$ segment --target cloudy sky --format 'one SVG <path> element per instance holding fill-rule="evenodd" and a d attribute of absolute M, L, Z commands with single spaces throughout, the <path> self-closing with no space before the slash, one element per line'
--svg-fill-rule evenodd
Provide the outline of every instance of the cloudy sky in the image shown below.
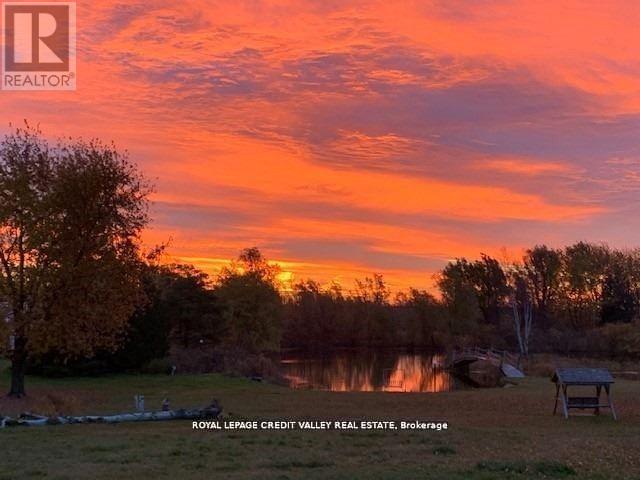
<path fill-rule="evenodd" d="M 353 278 L 380 271 L 395 288 L 430 287 L 432 274 L 454 256 L 519 255 L 523 247 L 543 242 L 555 246 L 583 239 L 621 247 L 640 245 L 640 3 L 632 1 L 372 1 L 346 0 L 304 1 L 127 1 L 83 0 L 78 3 L 78 90 L 74 92 L 0 92 L 1 132 L 25 119 L 38 124 L 47 136 L 69 135 L 101 138 L 127 150 L 156 185 L 151 228 L 144 235 L 148 244 L 170 240 L 173 259 L 191 262 L 212 273 L 245 246 L 258 246 L 296 279 L 313 278 L 350 284 Z"/>

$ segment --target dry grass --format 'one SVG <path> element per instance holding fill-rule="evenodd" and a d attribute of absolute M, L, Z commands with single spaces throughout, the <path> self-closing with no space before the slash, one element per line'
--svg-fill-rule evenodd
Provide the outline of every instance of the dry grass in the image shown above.
<path fill-rule="evenodd" d="M 578 367 L 607 368 L 617 376 L 621 378 L 640 379 L 640 363 L 636 360 L 609 360 L 579 356 L 573 357 L 561 356 L 553 354 L 534 354 L 525 364 L 527 373 L 534 376 L 543 376 L 550 377 L 557 367 Z"/>
<path fill-rule="evenodd" d="M 167 377 L 150 375 L 56 380 L 29 378 L 30 397 L 23 405 L 4 401 L 0 406 L 4 414 L 38 406 L 64 413 L 101 413 L 131 410 L 135 393 L 145 393 L 148 407 L 155 407 L 167 395 L 175 406 L 205 405 L 212 397 L 219 399 L 229 418 L 282 419 L 418 419 L 448 420 L 451 429 L 446 432 L 371 431 L 285 432 L 199 432 L 191 430 L 189 422 L 41 427 L 0 431 L 0 451 L 6 452 L 0 479 L 37 478 L 73 479 L 155 478 L 306 479 L 458 479 L 589 478 L 640 478 L 640 457 L 637 453 L 637 442 L 640 437 L 640 382 L 620 381 L 613 388 L 621 420 L 615 423 L 608 417 L 578 417 L 567 420 L 551 416 L 554 388 L 547 378 L 529 378 L 510 388 L 452 392 L 437 394 L 339 393 L 291 390 L 276 386 L 213 375 Z M 5 389 L 9 378 L 0 377 L 0 388 Z"/>

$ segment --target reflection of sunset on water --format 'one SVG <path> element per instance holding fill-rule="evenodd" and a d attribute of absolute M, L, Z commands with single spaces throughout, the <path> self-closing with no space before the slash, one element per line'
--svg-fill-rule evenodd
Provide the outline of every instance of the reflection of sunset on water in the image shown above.
<path fill-rule="evenodd" d="M 454 379 L 442 368 L 443 360 L 440 355 L 410 354 L 365 354 L 341 353 L 325 358 L 312 358 L 288 359 L 282 363 L 283 373 L 293 388 L 304 388 L 323 389 L 333 391 L 378 391 L 401 392 L 440 392 L 454 389 Z"/>
<path fill-rule="evenodd" d="M 398 359 L 397 363 L 391 375 L 388 389 L 393 390 L 397 389 L 402 391 L 411 392 L 435 392 L 448 391 L 452 389 L 452 380 L 449 374 L 441 367 L 442 361 L 434 361 L 436 357 L 426 357 L 418 355 L 400 355 Z M 394 387 L 399 384 L 401 387 Z"/>

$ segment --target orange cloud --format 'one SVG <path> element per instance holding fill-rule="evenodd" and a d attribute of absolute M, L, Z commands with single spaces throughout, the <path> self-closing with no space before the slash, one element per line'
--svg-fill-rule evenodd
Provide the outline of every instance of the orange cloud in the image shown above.
<path fill-rule="evenodd" d="M 399 213 L 418 213 L 484 220 L 512 219 L 562 221 L 580 218 L 602 212 L 602 207 L 579 205 L 559 205 L 548 202 L 542 197 L 493 186 L 461 184 L 416 176 L 375 171 L 328 167 L 306 159 L 308 155 L 303 146 L 290 145 L 282 147 L 244 138 L 211 137 L 207 140 L 212 144 L 233 145 L 232 151 L 219 151 L 212 159 L 202 155 L 193 163 L 191 154 L 181 163 L 177 162 L 171 167 L 174 175 L 188 175 L 194 183 L 209 183 L 212 189 L 219 185 L 252 190 L 264 198 L 278 197 L 294 201 L 301 198 L 322 200 L 332 203 Z M 200 195 L 189 195 L 186 191 L 182 200 L 197 204 L 207 204 L 207 198 Z M 161 191 L 156 198 L 171 201 L 170 197 Z"/>
<path fill-rule="evenodd" d="M 569 174 L 572 170 L 565 165 L 559 163 L 549 162 L 540 162 L 523 160 L 505 159 L 488 159 L 477 164 L 476 168 L 481 169 L 488 169 L 506 173 L 511 173 L 521 175 L 534 176 L 548 174 Z"/>
<path fill-rule="evenodd" d="M 396 288 L 431 286 L 431 275 L 450 258 L 500 252 L 502 245 L 517 251 L 531 243 L 552 242 L 559 244 L 585 238 L 620 243 L 640 243 L 634 216 L 640 175 L 637 133 L 640 128 L 640 50 L 636 29 L 640 11 L 634 2 L 466 2 L 434 0 L 391 3 L 380 0 L 212 2 L 208 0 L 128 2 L 97 0 L 78 9 L 78 90 L 74 92 L 2 92 L 0 106 L 5 123 L 38 122 L 47 135 L 97 136 L 127 149 L 156 186 L 154 221 L 144 236 L 148 245 L 172 239 L 169 250 L 175 259 L 192 262 L 213 274 L 242 248 L 255 245 L 284 267 L 286 283 L 308 277 L 350 285 L 354 278 L 381 271 Z"/>

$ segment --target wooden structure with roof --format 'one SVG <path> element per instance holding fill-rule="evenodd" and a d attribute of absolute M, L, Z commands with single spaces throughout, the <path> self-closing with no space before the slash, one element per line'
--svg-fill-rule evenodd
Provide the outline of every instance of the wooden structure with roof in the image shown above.
<path fill-rule="evenodd" d="M 556 384 L 556 393 L 555 404 L 553 414 L 556 414 L 559 399 L 561 399 L 564 417 L 569 418 L 569 409 L 594 409 L 594 414 L 598 415 L 601 408 L 609 408 L 615 421 L 617 419 L 613 404 L 611 397 L 611 387 L 614 382 L 612 375 L 607 369 L 599 368 L 557 368 L 551 380 Z M 573 386 L 584 387 L 595 387 L 595 396 L 588 397 L 582 396 L 568 396 L 568 388 Z M 600 399 L 603 388 L 606 393 L 606 402 Z"/>

